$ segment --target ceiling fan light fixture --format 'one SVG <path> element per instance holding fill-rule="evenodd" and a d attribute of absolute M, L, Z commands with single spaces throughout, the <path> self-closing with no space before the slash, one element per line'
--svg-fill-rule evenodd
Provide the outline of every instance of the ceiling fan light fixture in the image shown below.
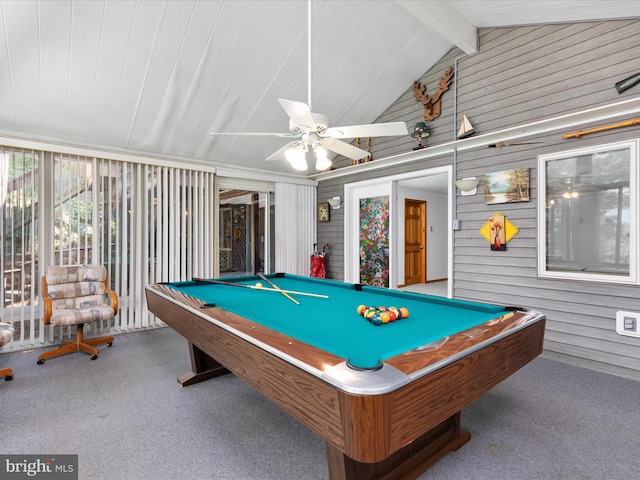
<path fill-rule="evenodd" d="M 314 143 L 313 148 L 314 152 L 315 152 L 317 157 L 328 157 L 328 154 L 326 149 L 318 142 L 319 143 Z"/>
<path fill-rule="evenodd" d="M 305 153 L 299 145 L 294 147 L 287 149 L 285 153 L 285 157 L 294 169 L 300 171 L 305 171 L 308 169 L 308 165 L 306 159 Z"/>
<path fill-rule="evenodd" d="M 319 171 L 323 171 L 328 169 L 332 166 L 332 161 L 328 157 L 326 149 L 320 146 L 314 148 L 316 156 L 316 169 Z"/>

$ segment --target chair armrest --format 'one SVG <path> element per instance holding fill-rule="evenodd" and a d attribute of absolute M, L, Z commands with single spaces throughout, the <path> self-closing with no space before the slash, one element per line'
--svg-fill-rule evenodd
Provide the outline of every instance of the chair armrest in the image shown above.
<path fill-rule="evenodd" d="M 46 325 L 50 325 L 50 320 L 52 316 L 52 300 L 48 293 L 48 288 L 45 276 L 42 276 L 41 285 L 41 292 L 43 299 L 43 320 Z"/>
<path fill-rule="evenodd" d="M 118 297 L 117 293 L 109 288 L 108 283 L 108 276 L 106 276 L 104 281 L 105 287 L 105 294 L 109 295 L 110 299 L 110 303 L 115 315 L 117 315 L 119 306 L 118 305 Z"/>

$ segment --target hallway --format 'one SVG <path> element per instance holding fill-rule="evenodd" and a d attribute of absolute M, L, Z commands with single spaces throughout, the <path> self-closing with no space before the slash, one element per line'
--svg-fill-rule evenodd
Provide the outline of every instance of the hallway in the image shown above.
<path fill-rule="evenodd" d="M 425 283 L 415 284 L 400 288 L 400 290 L 429 295 L 447 297 L 448 281 L 444 280 L 444 281 Z"/>

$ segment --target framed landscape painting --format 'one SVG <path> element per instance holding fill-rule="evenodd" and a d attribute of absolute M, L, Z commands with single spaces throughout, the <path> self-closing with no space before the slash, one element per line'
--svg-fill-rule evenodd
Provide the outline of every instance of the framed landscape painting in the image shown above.
<path fill-rule="evenodd" d="M 520 202 L 525 202 L 530 200 L 530 181 L 529 168 L 518 168 L 514 169 L 484 174 L 485 197 L 485 204 L 494 204 Z"/>

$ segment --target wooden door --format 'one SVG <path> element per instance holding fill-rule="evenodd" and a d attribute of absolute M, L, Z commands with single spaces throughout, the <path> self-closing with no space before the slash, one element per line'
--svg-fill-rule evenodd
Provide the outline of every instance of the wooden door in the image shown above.
<path fill-rule="evenodd" d="M 405 275 L 404 284 L 407 285 L 426 282 L 426 201 L 405 199 L 404 221 L 405 227 L 404 253 L 405 257 L 404 268 Z"/>

